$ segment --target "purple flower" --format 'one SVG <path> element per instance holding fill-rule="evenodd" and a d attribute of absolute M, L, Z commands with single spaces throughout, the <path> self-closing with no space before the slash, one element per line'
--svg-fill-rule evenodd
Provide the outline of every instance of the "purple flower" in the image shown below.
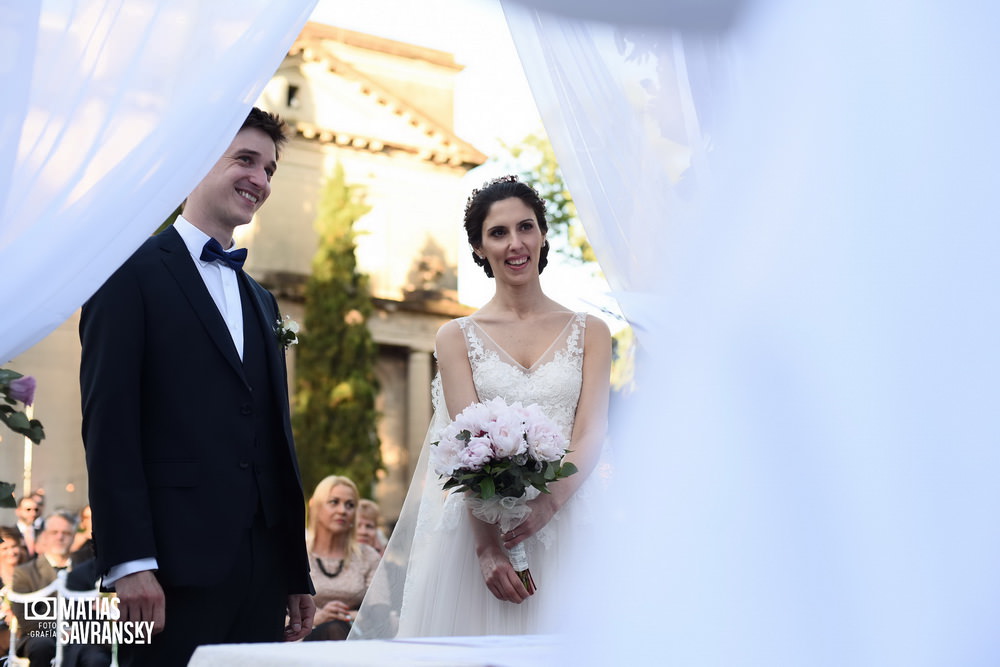
<path fill-rule="evenodd" d="M 36 381 L 34 377 L 30 376 L 22 376 L 9 382 L 8 387 L 8 395 L 13 399 L 21 402 L 28 406 L 32 405 L 36 387 Z"/>

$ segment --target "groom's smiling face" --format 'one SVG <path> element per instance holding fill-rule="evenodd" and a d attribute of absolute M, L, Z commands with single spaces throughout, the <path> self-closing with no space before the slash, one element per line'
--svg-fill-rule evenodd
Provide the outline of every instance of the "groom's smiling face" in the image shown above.
<path fill-rule="evenodd" d="M 189 196 L 184 209 L 184 217 L 199 226 L 204 225 L 231 230 L 250 221 L 254 213 L 263 205 L 271 191 L 270 181 L 277 167 L 277 158 L 275 144 L 269 136 L 258 129 L 247 128 L 240 131 L 220 159 Z"/>

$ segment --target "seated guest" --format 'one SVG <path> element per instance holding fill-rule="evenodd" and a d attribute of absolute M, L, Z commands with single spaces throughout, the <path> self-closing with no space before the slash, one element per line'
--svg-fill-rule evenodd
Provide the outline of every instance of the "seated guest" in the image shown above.
<path fill-rule="evenodd" d="M 71 549 L 71 559 L 74 566 L 91 559 L 95 556 L 92 537 L 91 516 L 91 509 L 89 505 L 85 505 L 81 510 L 78 516 L 77 523 L 77 531 Z"/>
<path fill-rule="evenodd" d="M 46 496 L 44 488 L 38 488 L 30 494 L 31 499 L 36 503 L 37 508 L 37 512 L 34 523 L 35 532 L 39 534 L 42 532 L 44 525 L 43 517 L 46 516 L 45 509 Z"/>
<path fill-rule="evenodd" d="M 373 548 L 356 540 L 356 511 L 359 499 L 357 487 L 349 478 L 330 475 L 319 482 L 309 503 L 308 526 L 308 542 L 313 579 L 316 590 L 314 600 L 316 605 L 315 630 L 305 639 L 312 640 L 346 639 L 351 624 L 370 584 L 380 557 Z"/>
<path fill-rule="evenodd" d="M 368 499 L 360 499 L 357 509 L 357 518 L 356 537 L 358 542 L 373 547 L 381 556 L 384 551 L 386 541 L 379 527 L 380 519 L 380 509 L 377 503 Z"/>
<path fill-rule="evenodd" d="M 37 557 L 15 568 L 12 578 L 11 590 L 16 593 L 30 593 L 40 590 L 57 579 L 57 570 L 66 570 L 69 566 L 69 551 L 75 532 L 73 520 L 69 516 L 56 513 L 45 519 L 43 530 L 36 541 Z M 17 655 L 28 659 L 31 667 L 48 667 L 55 656 L 56 649 L 54 633 L 50 634 L 40 630 L 39 622 L 25 619 L 24 605 L 16 603 L 11 606 L 18 620 Z"/>
<path fill-rule="evenodd" d="M 20 531 L 12 526 L 0 526 L 0 587 L 9 586 L 12 582 L 14 569 L 28 560 L 28 555 Z"/>
<path fill-rule="evenodd" d="M 16 521 L 16 526 L 21 536 L 29 556 L 30 557 L 35 555 L 35 547 L 36 531 L 35 524 L 40 512 L 39 506 L 35 499 L 30 496 L 24 496 L 18 500 L 15 511 Z"/>
<path fill-rule="evenodd" d="M 12 582 L 14 569 L 27 560 L 28 556 L 19 530 L 12 526 L 0 526 L 0 589 L 10 586 Z M 14 615 L 5 600 L 0 600 L 0 655 L 6 655 L 10 647 L 10 626 Z"/>

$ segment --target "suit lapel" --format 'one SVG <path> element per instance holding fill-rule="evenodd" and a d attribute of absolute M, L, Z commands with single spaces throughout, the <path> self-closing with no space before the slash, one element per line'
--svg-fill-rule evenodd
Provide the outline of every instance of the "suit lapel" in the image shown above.
<path fill-rule="evenodd" d="M 177 231 L 171 226 L 157 237 L 161 239 L 160 247 L 163 252 L 163 261 L 168 270 L 179 285 L 185 297 L 200 320 L 210 338 L 240 377 L 244 377 L 242 364 L 224 320 L 193 263 L 187 248 Z"/>
<path fill-rule="evenodd" d="M 282 375 L 278 353 L 278 345 L 274 328 L 276 324 L 278 315 L 265 301 L 262 288 L 246 274 L 242 272 L 238 274 L 238 279 L 250 296 L 250 301 L 254 309 L 253 316 L 262 333 L 268 368 L 272 379 L 280 378 Z"/>
<path fill-rule="evenodd" d="M 286 373 L 282 357 L 283 351 L 279 349 L 275 330 L 280 314 L 274 309 L 269 293 L 245 273 L 240 273 L 239 278 L 250 295 L 258 324 L 261 328 L 265 343 L 265 354 L 275 399 L 278 403 L 275 407 L 281 416 L 283 428 L 286 438 L 293 467 L 297 477 L 300 477 L 297 460 L 294 450 L 288 406 L 288 389 L 285 383 Z"/>

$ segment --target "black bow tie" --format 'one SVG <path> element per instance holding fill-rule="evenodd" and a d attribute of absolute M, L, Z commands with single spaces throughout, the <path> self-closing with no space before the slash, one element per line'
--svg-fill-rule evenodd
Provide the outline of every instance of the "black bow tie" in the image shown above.
<path fill-rule="evenodd" d="M 244 248 L 237 249 L 230 252 L 225 252 L 218 241 L 211 237 L 205 244 L 200 257 L 201 260 L 206 262 L 219 261 L 236 271 L 242 270 L 243 265 L 247 257 L 247 250 Z"/>

